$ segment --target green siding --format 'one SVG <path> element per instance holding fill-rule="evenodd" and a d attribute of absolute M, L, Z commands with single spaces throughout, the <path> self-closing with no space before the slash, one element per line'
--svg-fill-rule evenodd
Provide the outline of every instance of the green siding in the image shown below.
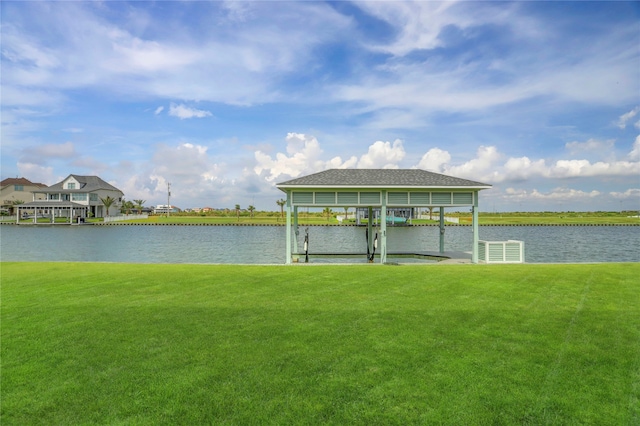
<path fill-rule="evenodd" d="M 404 205 L 408 204 L 409 196 L 408 197 L 408 192 L 389 192 L 388 195 L 388 204 L 391 205 Z"/>
<path fill-rule="evenodd" d="M 342 204 L 357 205 L 358 203 L 358 193 L 356 192 L 338 192 L 337 196 L 338 198 L 338 204 Z"/>
<path fill-rule="evenodd" d="M 449 192 L 433 192 L 432 195 L 432 204 L 437 205 L 450 205 L 451 203 L 451 193 Z"/>
<path fill-rule="evenodd" d="M 428 192 L 411 192 L 410 195 L 410 204 L 415 205 L 426 205 L 430 204 L 431 200 L 430 193 Z"/>
<path fill-rule="evenodd" d="M 294 205 L 335 205 L 333 204 L 353 206 L 364 205 L 377 206 L 382 204 L 382 193 L 378 191 L 348 191 L 344 192 L 336 191 L 292 191 L 292 201 Z M 428 206 L 473 205 L 474 197 L 474 192 L 438 192 L 391 191 L 387 193 L 387 202 L 389 205 L 402 206 Z"/>
<path fill-rule="evenodd" d="M 360 192 L 360 204 L 371 205 L 377 205 L 381 204 L 381 196 L 380 192 Z"/>
<path fill-rule="evenodd" d="M 332 204 L 336 204 L 336 193 L 334 192 L 316 192 L 315 195 L 315 204 L 318 205 Z"/>
<path fill-rule="evenodd" d="M 453 204 L 473 204 L 473 193 L 470 192 L 466 193 L 458 193 L 454 192 L 453 195 Z"/>
<path fill-rule="evenodd" d="M 294 192 L 292 193 L 293 197 L 292 200 L 294 204 L 313 204 L 313 192 Z"/>

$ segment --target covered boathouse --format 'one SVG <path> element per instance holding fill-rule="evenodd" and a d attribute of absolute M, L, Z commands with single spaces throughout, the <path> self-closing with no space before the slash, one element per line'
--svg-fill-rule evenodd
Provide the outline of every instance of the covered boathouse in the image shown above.
<path fill-rule="evenodd" d="M 298 254 L 298 207 L 345 207 L 368 208 L 370 219 L 374 208 L 380 209 L 380 236 L 379 253 L 380 263 L 387 263 L 387 209 L 402 207 L 439 207 L 441 212 L 440 217 L 440 252 L 444 253 L 444 209 L 470 207 L 472 212 L 473 247 L 471 259 L 472 263 L 478 263 L 478 196 L 480 190 L 492 188 L 489 184 L 473 181 L 417 169 L 332 169 L 290 180 L 275 185 L 286 194 L 286 264 L 292 263 Z M 368 220 L 368 235 L 372 235 L 372 221 Z M 373 241 L 369 240 L 369 250 L 373 249 Z"/>

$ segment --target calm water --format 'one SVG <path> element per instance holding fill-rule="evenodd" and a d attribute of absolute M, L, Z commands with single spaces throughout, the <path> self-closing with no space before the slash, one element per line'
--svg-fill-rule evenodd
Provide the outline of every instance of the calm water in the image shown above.
<path fill-rule="evenodd" d="M 282 264 L 285 260 L 285 228 L 281 226 L 25 226 L 1 225 L 0 230 L 0 260 L 5 261 L 82 261 L 148 263 L 253 263 Z M 511 239 L 525 241 L 525 259 L 528 263 L 551 262 L 571 263 L 576 262 L 640 262 L 640 226 L 481 226 L 479 232 L 480 240 L 499 241 Z M 365 227 L 313 226 L 309 228 L 309 252 L 366 252 Z M 423 251 L 439 251 L 439 228 L 434 226 L 388 227 L 388 252 Z M 465 226 L 448 226 L 445 233 L 445 251 L 471 251 L 472 228 Z M 299 242 L 301 251 L 305 228 L 301 226 Z"/>

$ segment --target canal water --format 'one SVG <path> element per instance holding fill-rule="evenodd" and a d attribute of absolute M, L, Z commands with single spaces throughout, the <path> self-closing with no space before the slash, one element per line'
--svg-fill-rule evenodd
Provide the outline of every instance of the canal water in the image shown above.
<path fill-rule="evenodd" d="M 31 226 L 1 225 L 0 230 L 0 261 L 76 261 L 99 262 L 156 263 L 284 264 L 285 260 L 285 226 L 146 226 L 142 225 L 84 226 Z M 525 262 L 533 263 L 640 262 L 640 226 L 479 226 L 479 239 L 489 241 L 520 240 L 525 242 Z M 312 226 L 300 228 L 299 246 L 301 251 L 306 229 L 309 234 L 309 253 L 363 253 L 363 259 L 348 259 L 349 262 L 365 262 L 366 244 L 365 227 L 343 226 Z M 388 252 L 419 252 L 439 250 L 439 228 L 435 226 L 416 226 L 412 227 L 388 227 Z M 468 226 L 447 226 L 445 233 L 445 250 L 471 252 L 472 228 Z M 346 261 L 341 260 L 315 259 L 311 257 L 311 262 Z M 401 263 L 415 260 L 396 259 Z"/>

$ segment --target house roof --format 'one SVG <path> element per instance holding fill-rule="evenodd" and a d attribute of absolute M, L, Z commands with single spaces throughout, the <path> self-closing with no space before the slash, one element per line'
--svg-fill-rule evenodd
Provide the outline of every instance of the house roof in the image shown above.
<path fill-rule="evenodd" d="M 38 191 L 41 192 L 90 192 L 98 190 L 108 190 L 122 192 L 122 191 L 98 177 L 99 176 L 84 176 L 71 174 L 62 181 L 55 184 L 49 187 L 44 191 Z M 74 189 L 67 189 L 63 188 L 63 183 L 69 179 L 71 176 L 80 183 L 80 188 Z"/>
<path fill-rule="evenodd" d="M 47 185 L 40 183 L 34 183 L 23 177 L 19 178 L 7 178 L 1 181 L 0 183 L 0 187 L 4 188 L 4 187 L 12 185 L 18 185 L 42 187 L 47 187 Z"/>
<path fill-rule="evenodd" d="M 479 182 L 436 173 L 418 169 L 331 169 L 294 179 L 276 184 L 281 190 L 299 187 L 312 188 L 345 187 L 356 188 L 407 188 L 411 187 L 424 188 L 452 188 L 485 189 L 491 188 L 491 185 Z"/>

